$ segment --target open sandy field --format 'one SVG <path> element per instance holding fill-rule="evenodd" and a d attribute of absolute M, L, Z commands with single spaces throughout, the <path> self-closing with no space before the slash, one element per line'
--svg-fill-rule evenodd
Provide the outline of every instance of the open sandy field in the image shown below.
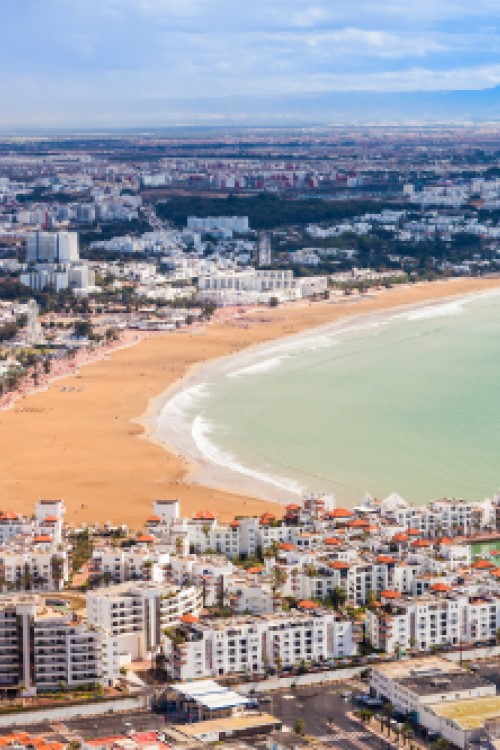
<path fill-rule="evenodd" d="M 132 347 L 115 351 L 105 360 L 83 367 L 80 373 L 52 383 L 46 391 L 24 396 L 12 409 L 0 412 L 0 509 L 31 513 L 35 501 L 40 498 L 65 498 L 69 522 L 88 521 L 127 523 L 133 530 L 141 527 L 150 510 L 152 499 L 180 497 L 185 515 L 207 507 L 222 519 L 232 518 L 235 514 L 257 514 L 269 509 L 280 515 L 281 506 L 253 498 L 184 482 L 190 468 L 185 461 L 147 439 L 138 421 L 146 412 L 151 400 L 185 375 L 188 370 L 212 358 L 230 354 L 248 346 L 271 340 L 358 313 L 370 313 L 402 305 L 423 303 L 449 296 L 500 287 L 500 279 L 457 279 L 389 290 L 358 300 L 345 298 L 338 302 L 305 304 L 248 312 L 245 322 L 229 318 L 212 322 L 203 329 L 151 335 Z"/>

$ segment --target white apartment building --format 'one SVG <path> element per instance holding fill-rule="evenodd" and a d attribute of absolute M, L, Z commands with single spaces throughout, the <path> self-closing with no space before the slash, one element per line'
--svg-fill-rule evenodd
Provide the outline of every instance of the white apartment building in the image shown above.
<path fill-rule="evenodd" d="M 235 570 L 234 565 L 224 557 L 215 555 L 201 556 L 190 555 L 188 556 L 173 556 L 170 563 L 170 576 L 173 583 L 179 586 L 196 586 L 201 592 L 203 606 L 223 606 L 226 602 L 228 580 Z"/>
<path fill-rule="evenodd" d="M 103 583 L 121 583 L 126 581 L 141 580 L 162 583 L 166 578 L 170 560 L 169 552 L 152 551 L 142 545 L 129 548 L 94 548 L 91 567 L 92 578 Z"/>
<path fill-rule="evenodd" d="M 86 293 L 90 288 L 95 286 L 95 275 L 87 263 L 79 260 L 78 234 L 70 232 L 35 232 L 27 236 L 26 243 L 28 268 L 20 277 L 21 283 L 36 290 L 51 288 L 56 291 L 71 289 L 77 292 Z"/>
<path fill-rule="evenodd" d="M 26 245 L 27 261 L 30 263 L 48 263 L 55 264 L 70 263 L 79 260 L 78 234 L 74 232 L 53 232 L 39 231 L 28 234 L 26 240 Z"/>
<path fill-rule="evenodd" d="M 178 588 L 171 585 L 139 582 L 137 583 L 126 583 L 87 592 L 87 616 L 89 624 L 99 628 L 117 640 L 121 664 L 150 658 L 156 653 L 162 641 L 162 631 L 179 623 L 182 615 L 189 613 L 197 614 L 201 607 L 201 592 L 194 587 Z"/>
<path fill-rule="evenodd" d="M 435 646 L 465 644 L 494 638 L 500 625 L 500 597 L 495 594 L 474 595 L 449 593 L 445 595 L 441 592 L 434 595 L 404 599 L 398 599 L 393 592 L 388 592 L 388 598 L 381 597 L 385 606 L 374 611 L 368 610 L 366 616 L 366 635 L 373 647 L 390 653 L 407 650 L 414 647 L 420 650 L 427 650 Z M 437 592 L 443 588 L 444 584 L 435 584 Z"/>
<path fill-rule="evenodd" d="M 495 524 L 495 505 L 494 501 L 487 499 L 477 503 L 469 503 L 460 501 L 448 500 L 434 501 L 424 508 L 411 506 L 402 501 L 395 507 L 389 507 L 382 512 L 382 517 L 387 521 L 392 521 L 403 529 L 416 529 L 427 537 L 447 535 L 448 536 L 467 535 L 489 527 Z"/>
<path fill-rule="evenodd" d="M 68 555 L 66 549 L 57 550 L 50 536 L 35 536 L 31 544 L 11 545 L 0 550 L 0 590 L 37 591 L 56 591 L 62 589 L 69 577 Z"/>
<path fill-rule="evenodd" d="M 233 673 L 260 672 L 271 666 L 278 669 L 288 665 L 298 665 L 302 662 L 319 661 L 353 655 L 357 650 L 353 622 L 339 620 L 333 612 L 318 611 L 311 613 L 301 612 L 272 614 L 259 617 L 233 618 L 229 620 L 211 620 L 206 623 L 194 621 L 184 623 L 174 631 L 165 635 L 163 645 L 169 673 L 176 679 L 182 680 L 220 676 Z"/>
<path fill-rule="evenodd" d="M 35 505 L 35 519 L 28 518 L 11 511 L 5 511 L 0 514 L 0 545 L 4 544 L 14 537 L 22 537 L 39 535 L 50 536 L 56 545 L 62 542 L 62 532 L 64 521 L 65 507 L 63 501 L 59 500 L 55 501 L 41 500 Z"/>
<path fill-rule="evenodd" d="M 187 218 L 187 229 L 198 232 L 221 231 L 227 230 L 232 232 L 241 233 L 247 233 L 249 230 L 249 221 L 247 216 L 231 216 L 207 217 L 203 218 L 192 216 Z"/>
<path fill-rule="evenodd" d="M 252 267 L 241 271 L 223 271 L 200 277 L 198 282 L 199 298 L 217 304 L 235 304 L 242 300 L 267 303 L 272 296 L 282 300 L 301 299 L 301 287 L 298 280 L 294 279 L 292 270 L 257 270 Z"/>
<path fill-rule="evenodd" d="M 75 263 L 62 265 L 48 264 L 40 264 L 34 269 L 21 274 L 20 279 L 22 284 L 36 290 L 41 291 L 48 288 L 54 289 L 57 292 L 66 289 L 71 289 L 77 292 L 86 292 L 90 288 L 95 286 L 95 274 L 85 262 L 73 262 Z"/>
<path fill-rule="evenodd" d="M 0 686 L 4 688 L 22 689 L 25 695 L 31 695 L 39 691 L 56 689 L 63 683 L 71 688 L 101 681 L 101 635 L 69 615 L 62 614 L 44 605 L 42 599 L 37 595 L 24 594 L 4 597 L 0 604 Z"/>

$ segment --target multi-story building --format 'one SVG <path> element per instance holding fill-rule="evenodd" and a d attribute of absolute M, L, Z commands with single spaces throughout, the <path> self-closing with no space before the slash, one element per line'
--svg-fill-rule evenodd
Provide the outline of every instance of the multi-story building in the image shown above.
<path fill-rule="evenodd" d="M 0 590 L 37 591 L 59 591 L 67 581 L 69 576 L 68 555 L 65 549 L 58 550 L 49 536 L 39 535 L 33 538 L 29 544 L 10 545 L 6 548 L 0 550 Z"/>
<path fill-rule="evenodd" d="M 169 553 L 150 549 L 139 543 L 136 547 L 124 548 L 94 548 L 91 567 L 91 577 L 95 582 L 108 583 L 121 583 L 127 581 L 142 580 L 160 583 L 165 580 L 170 559 Z"/>
<path fill-rule="evenodd" d="M 27 235 L 26 246 L 27 261 L 30 263 L 52 263 L 57 264 L 73 262 L 79 260 L 78 235 L 74 232 L 55 232 L 37 231 Z"/>
<path fill-rule="evenodd" d="M 62 614 L 45 605 L 38 595 L 23 594 L 3 597 L 0 606 L 0 686 L 5 689 L 21 690 L 26 694 L 32 694 L 38 691 L 57 689 L 62 683 L 70 688 L 102 682 L 102 662 L 101 658 L 102 640 L 101 634 L 77 619 L 71 614 Z"/>
<path fill-rule="evenodd" d="M 231 673 L 261 672 L 269 666 L 279 669 L 283 666 L 299 665 L 303 662 L 320 661 L 353 655 L 358 650 L 353 622 L 340 619 L 335 613 L 320 610 L 310 602 L 302 602 L 304 611 L 256 616 L 237 617 L 226 620 L 209 620 L 202 622 L 193 617 L 184 617 L 182 625 L 166 634 L 164 638 L 164 649 L 168 670 L 175 679 L 182 680 L 223 675 Z"/>
<path fill-rule="evenodd" d="M 71 289 L 75 291 L 86 292 L 89 288 L 94 286 L 96 276 L 87 263 L 79 260 L 78 234 L 70 232 L 35 232 L 27 236 L 26 244 L 28 268 L 20 277 L 21 283 L 37 290 L 52 288 L 56 290 Z"/>
<path fill-rule="evenodd" d="M 366 635 L 373 647 L 391 653 L 411 649 L 425 650 L 445 645 L 456 645 L 495 638 L 500 624 L 500 596 L 496 594 L 472 594 L 451 592 L 451 586 L 438 582 L 429 587 L 435 594 L 404 599 L 395 591 L 382 592 L 382 607 L 367 611 L 366 620 Z"/>
<path fill-rule="evenodd" d="M 179 623 L 182 616 L 189 613 L 197 614 L 201 608 L 201 592 L 195 587 L 178 588 L 168 584 L 159 584 L 139 582 L 122 584 L 87 592 L 87 615 L 89 624 L 96 626 L 116 639 L 122 663 L 142 659 L 151 658 L 157 651 L 162 641 L 162 631 Z"/>

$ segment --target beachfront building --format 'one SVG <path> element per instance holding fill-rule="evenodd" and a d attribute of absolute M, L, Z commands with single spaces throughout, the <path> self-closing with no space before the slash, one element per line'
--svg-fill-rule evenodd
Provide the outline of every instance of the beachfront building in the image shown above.
<path fill-rule="evenodd" d="M 498 505 L 497 499 L 488 499 L 475 503 L 446 499 L 432 502 L 425 506 L 411 506 L 396 494 L 386 499 L 381 505 L 381 517 L 386 525 L 394 524 L 402 530 L 415 529 L 426 537 L 452 536 L 466 536 L 483 531 L 496 529 L 496 509 Z"/>
<path fill-rule="evenodd" d="M 304 601 L 302 611 L 255 616 L 235 617 L 228 619 L 208 619 L 200 621 L 195 617 L 185 616 L 181 625 L 165 634 L 163 646 L 168 670 L 172 677 L 182 680 L 224 675 L 236 673 L 258 673 L 270 666 L 278 669 L 284 666 L 298 666 L 302 663 L 351 656 L 357 652 L 357 638 L 352 621 L 340 619 L 334 612 L 321 610 L 311 602 Z"/>
<path fill-rule="evenodd" d="M 142 580 L 157 583 L 162 583 L 166 580 L 170 561 L 170 554 L 156 549 L 151 549 L 150 544 L 146 543 L 127 548 L 103 547 L 94 548 L 90 569 L 90 576 L 94 585 L 101 583 L 121 583 L 127 581 Z"/>
<path fill-rule="evenodd" d="M 59 591 L 69 579 L 68 555 L 66 549 L 54 549 L 54 544 L 49 536 L 35 536 L 31 543 L 12 544 L 5 548 L 0 550 L 0 591 Z"/>
<path fill-rule="evenodd" d="M 50 536 L 55 544 L 61 544 L 64 524 L 65 507 L 62 500 L 53 501 L 41 500 L 36 503 L 34 517 L 23 516 L 11 510 L 7 510 L 0 513 L 0 546 L 12 539 L 18 537 L 33 537 L 39 535 Z"/>
<path fill-rule="evenodd" d="M 87 592 L 87 616 L 89 624 L 95 626 L 116 639 L 121 664 L 151 658 L 157 651 L 162 641 L 162 632 L 165 628 L 176 626 L 184 614 L 197 614 L 201 608 L 201 592 L 194 587 L 179 588 L 168 584 L 159 584 L 142 582 L 128 583 L 121 584 Z"/>
<path fill-rule="evenodd" d="M 292 270 L 257 270 L 251 267 L 241 271 L 218 271 L 205 276 L 201 276 L 198 281 L 199 299 L 203 301 L 209 301 L 221 306 L 262 302 L 267 304 L 272 296 L 281 301 L 301 299 L 301 288 L 299 282 L 294 278 Z"/>

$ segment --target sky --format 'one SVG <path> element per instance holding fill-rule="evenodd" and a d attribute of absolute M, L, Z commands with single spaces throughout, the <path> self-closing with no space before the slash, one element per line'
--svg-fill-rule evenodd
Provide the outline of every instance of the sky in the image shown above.
<path fill-rule="evenodd" d="M 355 96 L 362 103 L 364 93 L 390 95 L 455 92 L 458 96 L 493 88 L 500 84 L 500 2 L 494 0 L 243 0 L 0 0 L 0 127 L 81 127 L 227 123 L 242 124 L 264 118 L 285 123 L 297 118 L 307 121 L 307 103 L 315 97 L 314 119 L 327 121 L 333 113 L 335 97 Z"/>

